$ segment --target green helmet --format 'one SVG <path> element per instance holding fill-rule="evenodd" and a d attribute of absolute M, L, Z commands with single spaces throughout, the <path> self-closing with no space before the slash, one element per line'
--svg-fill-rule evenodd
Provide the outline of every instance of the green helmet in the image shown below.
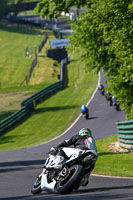
<path fill-rule="evenodd" d="M 91 135 L 91 130 L 87 128 L 84 128 L 79 131 L 79 135 L 83 136 L 84 135 L 92 136 Z"/>

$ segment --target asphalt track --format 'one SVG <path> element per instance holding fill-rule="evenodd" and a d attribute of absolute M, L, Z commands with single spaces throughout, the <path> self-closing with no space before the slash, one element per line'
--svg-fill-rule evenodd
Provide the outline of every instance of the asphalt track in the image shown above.
<path fill-rule="evenodd" d="M 44 159 L 46 158 L 46 154 L 49 150 L 51 146 L 56 146 L 58 142 L 68 138 L 77 133 L 80 129 L 84 127 L 88 127 L 92 130 L 94 138 L 98 139 L 107 137 L 116 133 L 116 127 L 115 122 L 118 120 L 124 120 L 125 117 L 123 111 L 115 111 L 114 107 L 110 107 L 107 103 L 104 97 L 100 95 L 98 91 L 96 91 L 92 99 L 88 104 L 90 115 L 90 119 L 86 120 L 81 116 L 77 119 L 71 128 L 69 129 L 59 137 L 47 143 L 42 144 L 38 146 L 33 147 L 14 151 L 0 152 L 0 200 L 37 200 L 41 200 L 45 199 L 54 200 L 52 199 L 59 200 L 61 199 L 66 200 L 82 200 L 86 199 L 95 200 L 133 200 L 133 179 L 124 178 L 106 177 L 101 176 L 91 175 L 90 179 L 90 183 L 85 187 L 80 187 L 79 190 L 68 195 L 50 194 L 43 192 L 39 195 L 32 195 L 30 191 L 31 190 L 31 186 L 35 178 L 41 171 L 44 163 Z M 114 162 L 114 167 L 116 167 L 115 164 Z M 104 79 L 101 80 L 104 81 Z"/>

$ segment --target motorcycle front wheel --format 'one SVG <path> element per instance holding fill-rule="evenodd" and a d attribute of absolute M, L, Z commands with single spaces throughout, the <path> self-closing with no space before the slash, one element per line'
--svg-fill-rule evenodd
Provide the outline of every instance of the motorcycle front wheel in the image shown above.
<path fill-rule="evenodd" d="M 82 178 L 84 174 L 84 170 L 82 166 L 78 165 L 75 165 L 69 168 L 69 172 L 63 180 L 59 180 L 57 183 L 57 191 L 62 194 L 67 194 L 72 192 L 74 190 L 72 189 L 77 189 L 79 186 Z"/>
<path fill-rule="evenodd" d="M 38 176 L 34 182 L 31 189 L 31 193 L 34 194 L 38 194 L 42 191 L 41 188 L 41 177 Z"/>

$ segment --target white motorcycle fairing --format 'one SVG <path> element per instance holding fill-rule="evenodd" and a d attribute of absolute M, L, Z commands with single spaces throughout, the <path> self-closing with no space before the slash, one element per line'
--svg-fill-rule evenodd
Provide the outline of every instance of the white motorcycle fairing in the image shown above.
<path fill-rule="evenodd" d="M 68 157 L 66 158 L 64 157 L 59 155 L 55 155 L 49 154 L 49 157 L 46 159 L 42 173 L 38 176 L 33 184 L 31 191 L 34 194 L 38 194 L 42 191 L 45 191 L 55 193 L 59 193 L 63 194 L 72 192 L 73 189 L 78 188 L 81 181 L 83 177 L 85 168 L 83 169 L 82 163 L 86 163 L 86 161 L 88 165 L 88 160 L 92 160 L 91 159 L 95 162 L 96 162 L 98 155 L 97 151 L 93 150 L 84 150 L 73 148 L 64 147 L 62 149 L 66 155 Z M 67 182 L 64 181 L 67 180 Z"/>
<path fill-rule="evenodd" d="M 78 157 L 86 152 L 87 152 L 90 153 L 88 152 L 92 153 L 97 157 L 98 157 L 98 153 L 94 150 L 84 150 L 73 148 L 64 147 L 62 150 L 63 150 L 65 154 L 69 157 L 69 160 L 67 161 L 70 161 Z"/>
<path fill-rule="evenodd" d="M 46 190 L 50 192 L 57 192 L 56 187 L 56 182 L 53 178 L 53 181 L 50 183 L 47 182 L 47 174 L 43 174 L 41 180 L 41 188 L 42 190 Z"/>
<path fill-rule="evenodd" d="M 53 178 L 52 182 L 48 183 L 47 178 L 47 174 L 44 172 L 47 170 L 44 170 L 42 174 L 41 183 L 41 188 L 44 192 L 46 190 L 50 192 L 58 192 L 56 188 L 56 182 Z M 63 148 L 63 150 L 65 153 L 69 158 L 68 162 L 69 162 L 74 159 L 76 158 L 83 153 L 84 153 L 84 151 L 79 149 L 71 148 Z M 50 157 L 49 157 L 50 159 L 47 159 L 45 165 L 46 163 L 46 168 L 53 168 L 53 165 L 56 169 L 58 167 L 58 163 L 59 165 L 62 161 L 63 162 L 62 156 L 56 156 L 50 155 Z"/>

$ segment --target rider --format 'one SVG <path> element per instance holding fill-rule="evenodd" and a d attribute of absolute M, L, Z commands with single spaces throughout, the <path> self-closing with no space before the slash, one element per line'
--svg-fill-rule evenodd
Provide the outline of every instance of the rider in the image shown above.
<path fill-rule="evenodd" d="M 100 82 L 98 85 L 98 89 L 100 90 L 104 89 L 104 87 Z"/>
<path fill-rule="evenodd" d="M 88 108 L 83 104 L 81 107 L 81 112 L 84 114 L 86 114 L 88 120 Z"/>
<path fill-rule="evenodd" d="M 98 90 L 102 93 L 100 94 L 104 95 L 105 90 L 104 86 L 100 83 L 98 85 Z"/>
<path fill-rule="evenodd" d="M 92 136 L 91 130 L 87 128 L 82 128 L 79 132 L 79 133 L 73 136 L 69 139 L 64 141 L 57 145 L 57 147 L 52 147 L 52 150 L 55 149 L 56 153 L 58 148 L 58 151 L 60 155 L 60 156 L 64 156 L 62 149 L 61 151 L 62 147 L 67 147 L 73 145 L 74 145 L 74 148 L 76 148 L 84 150 L 95 150 L 96 154 L 97 154 L 96 157 L 98 157 L 97 150 L 97 149 L 94 138 Z M 82 180 L 82 186 L 86 186 L 88 183 L 88 179 L 91 172 L 94 168 L 95 164 L 95 162 L 92 166 L 91 170 L 85 174 Z"/>
<path fill-rule="evenodd" d="M 115 97 L 115 96 L 112 97 L 113 105 L 116 106 L 116 110 L 120 110 L 120 105 Z"/>
<path fill-rule="evenodd" d="M 112 94 L 110 92 L 106 92 L 105 97 L 110 106 L 114 105 L 113 104 Z"/>

